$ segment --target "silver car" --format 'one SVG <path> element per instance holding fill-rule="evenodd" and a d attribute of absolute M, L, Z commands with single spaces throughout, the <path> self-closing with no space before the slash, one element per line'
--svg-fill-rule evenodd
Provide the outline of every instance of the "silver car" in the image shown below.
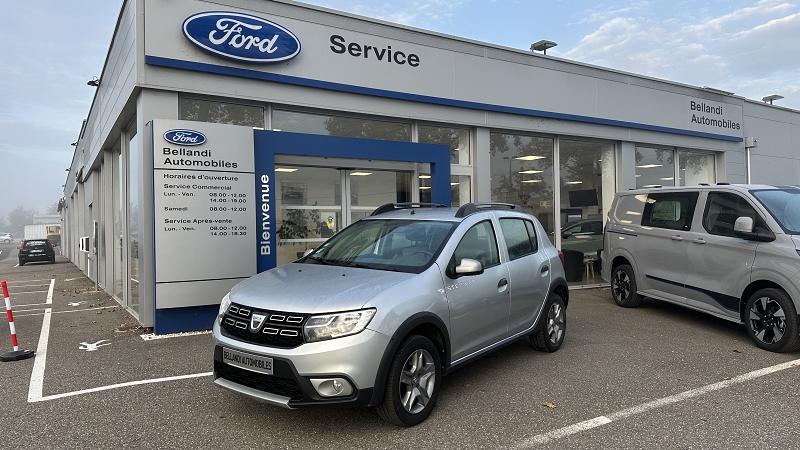
<path fill-rule="evenodd" d="M 560 253 L 550 244 L 539 221 L 515 205 L 470 203 L 458 209 L 416 204 L 388 204 L 342 231 L 299 260 L 262 273 L 238 284 L 224 297 L 213 331 L 215 384 L 225 388 L 281 407 L 294 408 L 316 406 L 377 406 L 378 413 L 389 422 L 404 426 L 417 425 L 429 416 L 439 394 L 442 376 L 459 366 L 509 343 L 525 338 L 535 349 L 550 352 L 558 350 L 564 341 L 568 295 Z"/>

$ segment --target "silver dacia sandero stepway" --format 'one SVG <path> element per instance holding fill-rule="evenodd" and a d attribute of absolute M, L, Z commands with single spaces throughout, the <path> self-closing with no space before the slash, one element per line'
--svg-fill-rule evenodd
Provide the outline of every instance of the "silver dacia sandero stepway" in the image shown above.
<path fill-rule="evenodd" d="M 408 427 L 426 420 L 436 403 L 443 375 L 464 363 L 524 337 L 537 350 L 556 352 L 564 341 L 568 295 L 560 253 L 551 245 L 541 224 L 517 205 L 469 203 L 457 209 L 417 204 L 388 204 L 346 228 L 301 259 L 254 276 L 238 284 L 223 298 L 213 332 L 215 384 L 265 402 L 289 408 L 319 406 L 378 406 L 377 411 L 387 421 Z"/>

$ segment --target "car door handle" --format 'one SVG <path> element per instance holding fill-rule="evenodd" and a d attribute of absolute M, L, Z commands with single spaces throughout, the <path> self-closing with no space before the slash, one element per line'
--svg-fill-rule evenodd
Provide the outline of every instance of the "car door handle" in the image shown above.
<path fill-rule="evenodd" d="M 693 242 L 699 244 L 704 244 L 707 242 L 702 238 L 696 238 L 698 239 L 694 239 Z"/>
<path fill-rule="evenodd" d="M 508 283 L 507 279 L 503 278 L 498 283 L 498 288 L 502 288 L 508 285 Z"/>
<path fill-rule="evenodd" d="M 546 265 L 542 267 L 541 272 L 542 274 L 547 273 L 547 272 L 549 269 L 550 268 Z"/>
<path fill-rule="evenodd" d="M 682 236 L 678 235 L 673 235 L 675 236 L 671 236 L 671 239 L 677 241 L 681 241 L 683 240 Z"/>

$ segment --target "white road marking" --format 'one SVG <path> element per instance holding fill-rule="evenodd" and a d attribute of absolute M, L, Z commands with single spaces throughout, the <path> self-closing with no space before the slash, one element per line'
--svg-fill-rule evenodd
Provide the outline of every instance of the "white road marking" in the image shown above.
<path fill-rule="evenodd" d="M 102 306 L 104 307 L 88 308 L 74 310 L 53 312 L 52 314 L 74 313 L 79 312 L 96 310 L 103 309 L 101 310 L 115 308 L 119 306 Z M 19 315 L 15 314 L 15 316 L 19 317 L 36 316 L 44 314 L 42 313 L 36 313 L 34 314 L 23 314 Z M 35 311 L 36 309 L 31 310 L 25 310 L 28 311 Z"/>
<path fill-rule="evenodd" d="M 15 295 L 27 294 L 36 293 L 44 293 L 49 291 L 43 290 L 41 291 L 29 291 L 15 292 L 9 294 L 11 295 Z"/>
<path fill-rule="evenodd" d="M 203 372 L 205 373 L 200 373 L 167 377 L 162 378 L 141 380 L 122 383 L 104 386 L 83 390 L 51 395 L 44 397 L 39 396 L 38 398 L 33 399 L 29 396 L 28 402 L 39 402 L 59 399 L 74 396 L 92 393 L 107 390 L 125 387 L 171 381 L 195 378 L 210 376 L 214 373 L 212 372 Z"/>
<path fill-rule="evenodd" d="M 111 343 L 104 339 L 93 343 L 81 342 L 78 348 L 81 350 L 86 350 L 87 352 L 92 351 L 97 351 L 100 347 L 104 346 L 111 345 Z"/>
<path fill-rule="evenodd" d="M 26 283 L 36 281 L 34 280 L 26 280 L 22 281 L 9 281 L 6 283 L 10 286 L 12 285 L 15 287 L 27 287 L 44 286 L 48 286 L 48 283 L 26 284 L 17 284 L 20 283 Z"/>
<path fill-rule="evenodd" d="M 659 399 L 582 422 L 540 434 L 516 444 L 515 449 L 528 449 L 555 440 L 616 421 L 623 418 L 639 414 L 664 406 L 672 404 L 722 389 L 787 369 L 800 366 L 800 359 L 757 370 L 726 380 L 683 392 L 675 395 Z"/>
<path fill-rule="evenodd" d="M 43 323 L 38 344 L 30 381 L 28 397 L 29 402 L 42 398 L 43 386 L 43 380 L 46 362 L 47 348 L 49 337 L 51 314 L 51 309 L 47 308 L 44 313 Z"/>
<path fill-rule="evenodd" d="M 55 279 L 51 279 L 50 284 L 48 291 L 47 297 L 46 304 L 52 304 L 53 299 L 53 295 Z"/>
<path fill-rule="evenodd" d="M 88 303 L 85 301 L 81 301 L 79 302 L 70 302 L 69 301 L 68 306 L 76 307 L 82 304 Z"/>

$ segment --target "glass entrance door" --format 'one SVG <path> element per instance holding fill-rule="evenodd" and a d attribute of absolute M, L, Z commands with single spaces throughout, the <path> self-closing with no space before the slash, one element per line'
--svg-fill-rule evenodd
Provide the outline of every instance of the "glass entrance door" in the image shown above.
<path fill-rule="evenodd" d="M 275 164 L 275 174 L 276 204 L 277 208 L 276 229 L 278 247 L 277 265 L 289 263 L 301 257 L 306 250 L 314 248 L 347 225 L 367 216 L 381 204 L 411 201 L 411 188 L 412 172 L 377 170 L 354 170 L 334 168 Z"/>

